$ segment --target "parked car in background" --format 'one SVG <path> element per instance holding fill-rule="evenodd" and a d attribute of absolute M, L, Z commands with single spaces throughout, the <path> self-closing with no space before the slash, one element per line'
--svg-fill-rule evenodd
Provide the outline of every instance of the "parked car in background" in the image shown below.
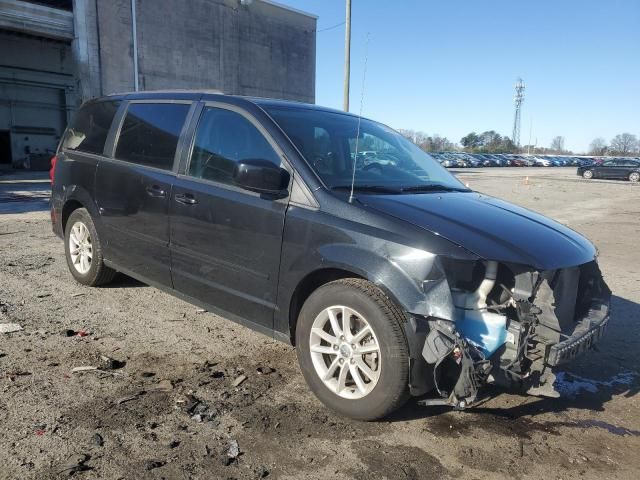
<path fill-rule="evenodd" d="M 533 156 L 531 159 L 533 163 L 533 166 L 544 167 L 548 167 L 552 165 L 551 161 L 545 158 Z"/>
<path fill-rule="evenodd" d="M 636 182 L 640 181 L 640 161 L 632 159 L 627 159 L 624 158 L 620 159 L 607 160 L 600 164 L 595 164 L 584 165 L 577 168 L 577 175 L 581 176 L 586 179 L 598 178 L 607 179 L 624 179 L 632 182 Z"/>

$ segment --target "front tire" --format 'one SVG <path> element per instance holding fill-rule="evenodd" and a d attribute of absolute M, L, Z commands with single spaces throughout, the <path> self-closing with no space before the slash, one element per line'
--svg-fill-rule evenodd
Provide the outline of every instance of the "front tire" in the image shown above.
<path fill-rule="evenodd" d="M 631 174 L 630 172 L 628 179 L 632 182 L 636 182 L 640 181 L 640 173 L 638 172 L 632 172 Z"/>
<path fill-rule="evenodd" d="M 401 311 L 378 287 L 362 279 L 342 279 L 324 285 L 311 294 L 301 309 L 296 330 L 296 342 L 298 359 L 304 377 L 314 394 L 329 408 L 345 416 L 359 420 L 375 420 L 386 416 L 403 405 L 408 397 L 409 369 L 409 352 L 404 332 L 401 326 L 405 319 Z"/>
<path fill-rule="evenodd" d="M 88 211 L 82 207 L 73 211 L 66 222 L 65 233 L 65 254 L 69 270 L 75 279 L 83 285 L 92 286 L 102 285 L 112 281 L 116 272 L 104 264 L 102 246 L 92 219 Z"/>
<path fill-rule="evenodd" d="M 588 180 L 593 178 L 593 172 L 590 170 L 585 170 L 582 175 L 584 179 L 586 179 Z"/>

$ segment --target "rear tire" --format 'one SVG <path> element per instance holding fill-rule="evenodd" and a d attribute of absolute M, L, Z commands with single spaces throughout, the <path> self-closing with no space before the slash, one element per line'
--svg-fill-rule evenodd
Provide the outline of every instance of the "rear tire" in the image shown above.
<path fill-rule="evenodd" d="M 640 173 L 638 172 L 632 172 L 631 174 L 630 172 L 628 179 L 632 182 L 636 182 L 640 181 Z"/>
<path fill-rule="evenodd" d="M 117 271 L 106 266 L 103 261 L 103 252 L 101 243 L 89 212 L 82 207 L 73 211 L 66 222 L 64 238 L 65 242 L 65 255 L 70 272 L 79 283 L 89 286 L 97 286 L 106 284 L 112 281 Z"/>
<path fill-rule="evenodd" d="M 588 180 L 593 178 L 593 172 L 590 170 L 585 170 L 582 175 L 584 179 L 586 179 Z"/>
<path fill-rule="evenodd" d="M 403 313 L 378 287 L 364 280 L 352 278 L 338 280 L 327 284 L 314 291 L 304 304 L 299 315 L 296 332 L 296 346 L 299 363 L 304 377 L 312 391 L 326 406 L 340 414 L 358 420 L 375 420 L 386 416 L 403 405 L 408 398 L 409 368 L 409 352 L 402 324 L 405 320 Z M 343 322 L 344 318 L 348 318 L 348 327 Z"/>

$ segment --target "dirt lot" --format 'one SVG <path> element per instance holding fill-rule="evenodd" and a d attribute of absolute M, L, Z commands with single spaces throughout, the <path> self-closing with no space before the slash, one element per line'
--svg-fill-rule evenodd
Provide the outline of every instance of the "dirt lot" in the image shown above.
<path fill-rule="evenodd" d="M 179 479 L 241 478 L 387 478 L 392 479 L 483 478 L 637 478 L 640 467 L 640 273 L 640 186 L 625 182 L 583 181 L 575 176 L 575 169 L 493 169 L 460 171 L 459 176 L 474 189 L 509 200 L 552 217 L 586 235 L 599 246 L 601 267 L 614 294 L 611 326 L 598 351 L 583 357 L 558 377 L 562 398 L 553 400 L 502 394 L 475 409 L 459 412 L 408 405 L 394 417 L 378 423 L 355 423 L 328 412 L 309 392 L 297 367 L 294 349 L 243 328 L 123 276 L 109 288 L 87 288 L 75 283 L 67 271 L 62 244 L 51 232 L 48 216 L 46 174 L 0 175 L 0 323 L 14 322 L 24 327 L 22 331 L 0 335 L 0 479 L 83 478 L 156 478 Z M 75 367 L 94 366 L 101 369 L 72 373 Z M 238 443 L 240 453 L 235 459 L 228 456 Z M 243 374 L 248 378 L 236 387 L 233 382 Z"/>

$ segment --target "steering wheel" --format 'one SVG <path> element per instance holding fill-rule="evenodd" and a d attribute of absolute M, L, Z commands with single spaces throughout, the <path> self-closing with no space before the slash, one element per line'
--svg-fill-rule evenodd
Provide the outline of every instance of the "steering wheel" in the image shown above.
<path fill-rule="evenodd" d="M 373 162 L 368 164 L 363 167 L 363 170 L 367 171 L 368 170 L 379 169 L 381 172 L 385 166 L 385 165 L 382 164 L 377 162 Z"/>

